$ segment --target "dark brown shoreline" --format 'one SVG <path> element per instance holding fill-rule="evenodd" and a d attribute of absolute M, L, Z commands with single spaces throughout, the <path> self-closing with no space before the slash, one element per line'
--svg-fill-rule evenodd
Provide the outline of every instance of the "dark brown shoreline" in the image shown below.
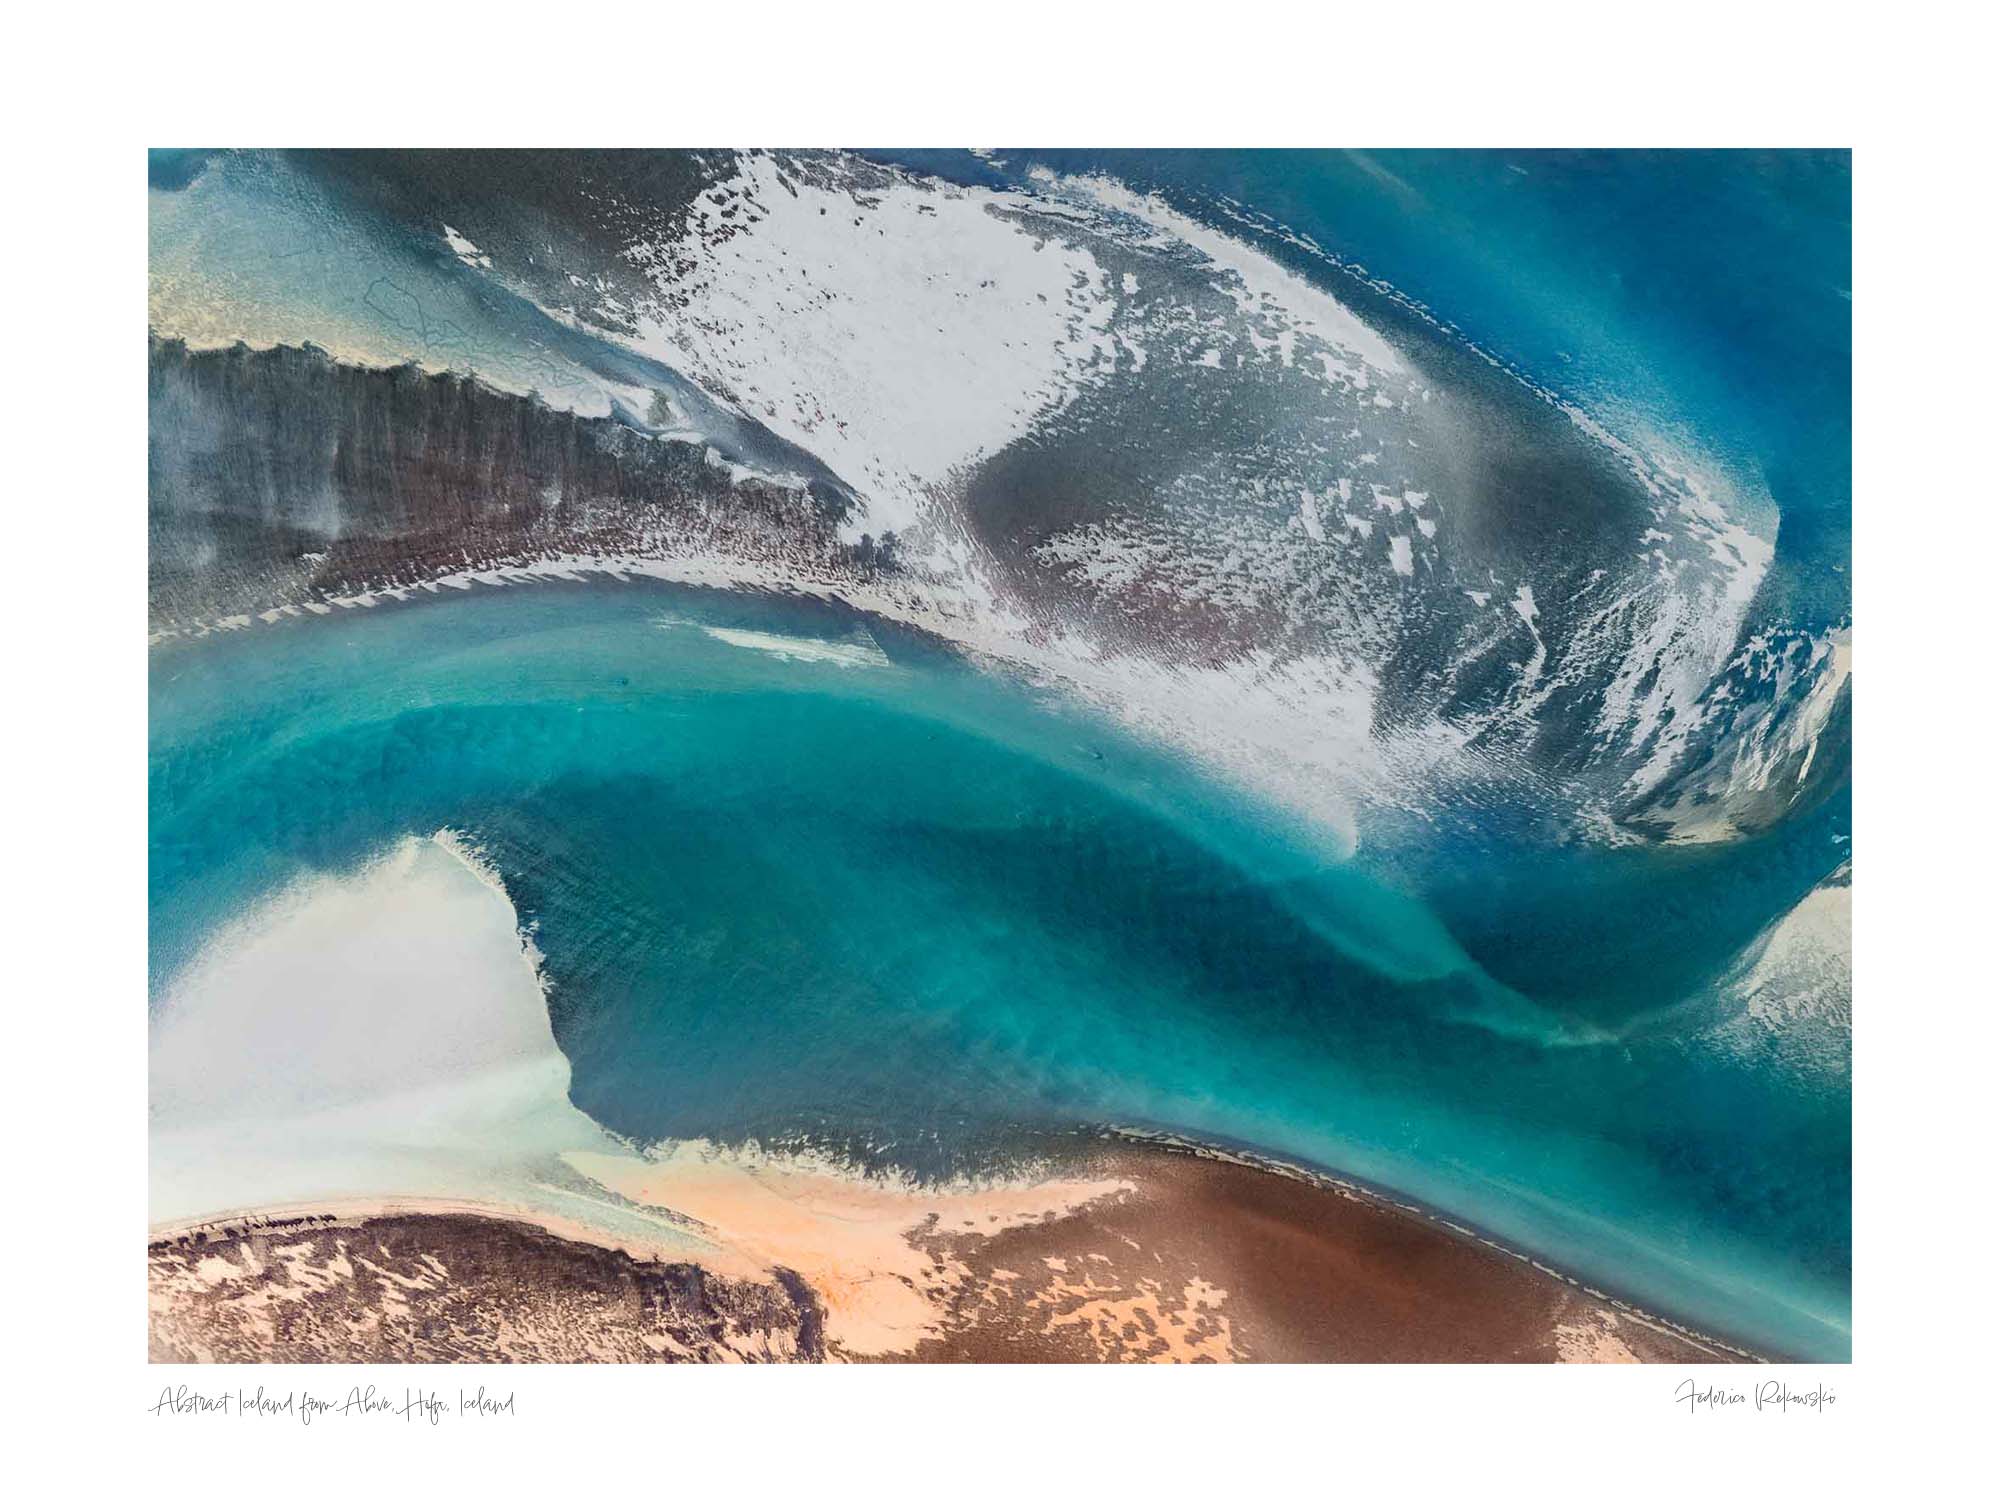
<path fill-rule="evenodd" d="M 1084 1331 L 1107 1315 L 1093 1303 L 1131 1298 L 1135 1281 L 1155 1281 L 1154 1293 L 1221 1292 L 1213 1313 L 1229 1321 L 1233 1358 L 1277 1362 L 1548 1362 L 1596 1357 L 1650 1362 L 1737 1362 L 1751 1356 L 1588 1291 L 1518 1255 L 1357 1186 L 1299 1175 L 1189 1148 L 1121 1141 L 1106 1157 L 1107 1168 L 1134 1184 L 1133 1192 L 1042 1225 L 1000 1233 L 962 1256 L 976 1273 L 1015 1272 L 1012 1305 L 973 1311 L 916 1359 L 1146 1358 L 1173 1353 L 1169 1327 Z M 1049 1270 L 1049 1255 L 1065 1261 L 1061 1273 Z"/>
<path fill-rule="evenodd" d="M 896 1360 L 933 1363 L 1188 1360 L 1290 1362 L 1740 1362 L 1753 1356 L 1596 1294 L 1490 1242 L 1358 1187 L 1170 1144 L 1118 1138 L 1081 1158 L 1090 1175 L 1117 1178 L 1124 1188 L 1079 1209 L 987 1234 L 951 1234 L 933 1220 L 911 1232 L 931 1264 L 907 1283 L 939 1299 L 939 1331 Z M 323 1212 L 270 1224 L 240 1223 L 157 1237 L 149 1252 L 150 1358 L 157 1362 L 306 1363 L 811 1360 L 830 1359 L 821 1300 L 797 1273 L 775 1264 L 761 1281 L 719 1275 L 695 1263 L 637 1259 L 614 1246 L 556 1234 L 526 1219 L 456 1210 L 351 1215 Z"/>

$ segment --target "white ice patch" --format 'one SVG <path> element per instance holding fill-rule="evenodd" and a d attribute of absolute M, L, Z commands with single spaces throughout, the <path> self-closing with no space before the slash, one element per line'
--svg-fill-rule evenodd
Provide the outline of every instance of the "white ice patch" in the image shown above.
<path fill-rule="evenodd" d="M 1535 652 L 1522 669 L 1519 686 L 1525 691 L 1532 690 L 1539 682 L 1546 665 L 1547 649 L 1538 625 L 1539 610 L 1530 584 L 1521 583 L 1511 606 L 1534 638 Z"/>
<path fill-rule="evenodd" d="M 889 657 L 863 632 L 858 630 L 853 638 L 836 641 L 714 626 L 702 626 L 704 633 L 717 641 L 789 662 L 819 663 L 858 668 L 883 668 L 891 665 Z"/>
<path fill-rule="evenodd" d="M 1256 248 L 1177 211 L 1158 195 L 1141 195 L 1117 181 L 1102 176 L 1061 180 L 1061 187 L 1080 191 L 1103 207 L 1132 217 L 1205 256 L 1243 312 L 1274 324 L 1284 361 L 1290 365 L 1297 336 L 1308 333 L 1382 374 L 1403 376 L 1408 370 L 1401 356 L 1388 342 L 1332 296 Z"/>
<path fill-rule="evenodd" d="M 492 259 L 481 252 L 479 248 L 449 225 L 443 225 L 444 238 L 460 262 L 471 268 L 492 268 Z"/>
<path fill-rule="evenodd" d="M 1818 887 L 1773 927 L 1733 986 L 1752 1017 L 1776 1030 L 1810 1018 L 1847 1023 L 1852 967 L 1852 888 L 1843 876 L 1840 881 Z"/>
<path fill-rule="evenodd" d="M 1531 585 L 1524 583 L 1518 587 L 1512 606 L 1523 621 L 1531 630 L 1535 629 L 1538 610 Z"/>
<path fill-rule="evenodd" d="M 567 1150 L 613 1150 L 616 1144 L 567 1100 L 570 1070 L 551 1033 L 536 955 L 519 934 L 514 909 L 497 881 L 453 835 L 407 840 L 355 873 L 304 880 L 226 929 L 155 1003 L 150 1035 L 151 1211 L 154 1223 L 269 1207 L 386 1196 L 523 1204 L 535 1197 L 524 1174 L 539 1160 Z"/>
<path fill-rule="evenodd" d="M 1617 660 L 1607 683 L 1596 725 L 1598 733 L 1645 757 L 1628 782 L 1630 791 L 1643 795 L 1672 773 L 1694 734 L 1710 716 L 1703 697 L 1735 651 L 1746 613 L 1774 557 L 1774 545 L 1718 501 L 1725 487 L 1679 460 L 1658 461 L 1622 441 L 1580 412 L 1568 407 L 1571 420 L 1622 459 L 1656 499 L 1655 520 L 1683 549 L 1653 552 L 1653 579 L 1634 587 L 1572 642 L 1572 664 Z M 1775 507 L 1766 498 L 1756 510 L 1774 530 Z M 1732 491 L 1738 509 L 1752 508 Z"/>
<path fill-rule="evenodd" d="M 1300 517 L 1301 523 L 1308 536 L 1315 542 L 1324 542 L 1325 532 L 1317 503 L 1309 490 L 1302 490 L 1300 496 Z"/>
<path fill-rule="evenodd" d="M 1813 640 L 1804 675 L 1812 679 L 1808 693 L 1786 717 L 1768 720 L 1742 746 L 1729 785 L 1731 792 L 1761 790 L 1771 782 L 1776 769 L 1785 758 L 1804 753 L 1797 780 L 1803 784 L 1816 759 L 1820 739 L 1852 672 L 1852 633 L 1843 626 Z M 1788 661 L 1781 667 L 1772 698 L 1774 708 L 1785 709 L 1794 675 Z"/>
<path fill-rule="evenodd" d="M 1797 800 L 1818 763 L 1821 740 L 1851 678 L 1852 632 L 1842 625 L 1813 636 L 1772 626 L 1747 639 L 1703 712 L 1718 727 L 1714 747 L 1702 766 L 1672 786 L 1669 800 L 1655 806 L 1646 817 L 1666 825 L 1675 843 L 1711 843 L 1742 834 L 1742 815 L 1770 810 L 1773 797 L 1787 807 Z"/>
<path fill-rule="evenodd" d="M 1844 1081 L 1852 1072 L 1852 872 L 1846 864 L 1812 892 L 1744 953 L 1723 990 L 1741 1006 L 1739 1014 L 1716 1027 L 1715 1037 L 1741 1054 L 1773 1055 L 1796 1069 Z"/>
<path fill-rule="evenodd" d="M 625 256 L 652 277 L 662 298 L 638 315 L 640 349 L 689 374 L 720 399 L 814 453 L 861 494 L 869 530 L 907 532 L 926 515 L 931 492 L 962 468 L 1017 439 L 1037 415 L 1065 405 L 1093 369 L 1114 360 L 1107 328 L 1115 303 L 1107 275 L 1085 249 L 1030 232 L 1011 213 L 1024 207 L 1023 197 L 900 179 L 860 186 L 828 167 L 824 183 L 786 173 L 769 157 L 748 156 L 734 180 L 702 197 L 689 231 L 675 241 L 636 243 Z"/>

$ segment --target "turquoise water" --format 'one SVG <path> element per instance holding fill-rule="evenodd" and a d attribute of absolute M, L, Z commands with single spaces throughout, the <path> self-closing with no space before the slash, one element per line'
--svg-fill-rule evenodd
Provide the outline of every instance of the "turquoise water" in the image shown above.
<path fill-rule="evenodd" d="M 1120 1124 L 1167 1129 L 1310 1161 L 1410 1195 L 1625 1296 L 1781 1354 L 1836 1360 L 1849 1354 L 1848 1091 L 1709 1049 L 1713 976 L 1824 872 L 1831 810 L 1712 862 L 1685 853 L 1545 851 L 1496 815 L 1478 846 L 1411 843 L 1345 863 L 1313 836 L 1176 759 L 904 633 L 811 603 L 602 581 L 454 594 L 157 649 L 152 662 L 150 854 L 154 993 L 244 904 L 312 868 L 347 868 L 402 835 L 455 827 L 486 850 L 546 958 L 552 1023 L 582 1109 L 627 1137 L 800 1138 L 933 1175 L 1003 1160 L 1061 1132 Z"/>

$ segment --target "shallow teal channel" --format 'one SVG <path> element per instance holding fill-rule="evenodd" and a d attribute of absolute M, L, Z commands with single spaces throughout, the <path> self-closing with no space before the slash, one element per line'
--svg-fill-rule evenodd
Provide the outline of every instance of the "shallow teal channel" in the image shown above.
<path fill-rule="evenodd" d="M 1409 1196 L 1614 1293 L 1784 1356 L 1835 1361 L 1850 1354 L 1848 1093 L 1708 1048 L 1682 1016 L 1649 1030 L 1626 994 L 1539 1003 L 1514 967 L 1536 937 L 1531 907 L 1597 911 L 1546 933 L 1632 958 L 1678 874 L 1632 883 L 1632 858 L 1617 857 L 1619 885 L 1547 887 L 1547 855 L 1488 853 L 1434 909 L 1421 855 L 1340 859 L 1339 850 L 1174 756 L 903 633 L 815 604 L 603 581 L 441 595 L 156 649 L 152 658 L 150 857 L 154 994 L 246 905 L 308 869 L 343 869 L 407 833 L 461 830 L 490 856 L 546 959 L 551 1017 L 581 1109 L 630 1138 L 807 1139 L 868 1161 L 937 1174 L 1001 1162 L 1079 1126 L 1166 1129 L 1316 1164 Z M 1691 883 L 1671 936 L 1677 958 L 1726 960 L 1760 924 Z M 1468 874 L 1496 898 L 1484 932 L 1466 927 Z M 1510 906 L 1507 865 L 1524 877 Z"/>

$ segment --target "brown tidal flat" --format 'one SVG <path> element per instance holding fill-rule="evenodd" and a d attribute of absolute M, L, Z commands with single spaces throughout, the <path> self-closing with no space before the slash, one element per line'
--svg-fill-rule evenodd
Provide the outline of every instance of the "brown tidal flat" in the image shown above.
<path fill-rule="evenodd" d="M 1013 1229 L 965 1246 L 958 1256 L 979 1281 L 964 1291 L 944 1335 L 914 1352 L 923 1360 L 1223 1360 L 1322 1362 L 1722 1361 L 1742 1355 L 1600 1298 L 1514 1255 L 1358 1190 L 1177 1150 L 1135 1146 L 1107 1158 L 1132 1190 L 1034 1228 Z"/>
<path fill-rule="evenodd" d="M 820 1308 L 809 1290 L 791 1273 L 778 1269 L 764 1283 L 715 1276 L 697 1265 L 639 1260 L 615 1248 L 579 1241 L 513 1218 L 457 1211 L 287 1220 L 281 1226 L 219 1225 L 150 1245 L 150 1359 L 158 1363 L 451 1363 L 770 1361 L 820 1358 Z"/>
<path fill-rule="evenodd" d="M 959 1191 L 910 1226 L 892 1263 L 875 1244 L 869 1288 L 852 1289 L 815 1249 L 812 1224 L 828 1212 L 823 1189 L 799 1202 L 797 1269 L 781 1254 L 648 1258 L 514 1216 L 474 1211 L 318 1214 L 155 1237 L 150 1253 L 151 1355 L 156 1361 L 540 1361 L 891 1360 L 926 1362 L 1257 1361 L 1726 1361 L 1743 1355 L 1591 1293 L 1517 1256 L 1360 1190 L 1171 1147 L 1120 1141 L 1095 1146 L 1072 1163 L 1064 1190 L 1098 1193 L 1072 1205 L 1001 1216 L 1023 1189 L 988 1203 Z M 906 1338 L 906 1348 L 871 1349 L 864 1339 Z"/>

